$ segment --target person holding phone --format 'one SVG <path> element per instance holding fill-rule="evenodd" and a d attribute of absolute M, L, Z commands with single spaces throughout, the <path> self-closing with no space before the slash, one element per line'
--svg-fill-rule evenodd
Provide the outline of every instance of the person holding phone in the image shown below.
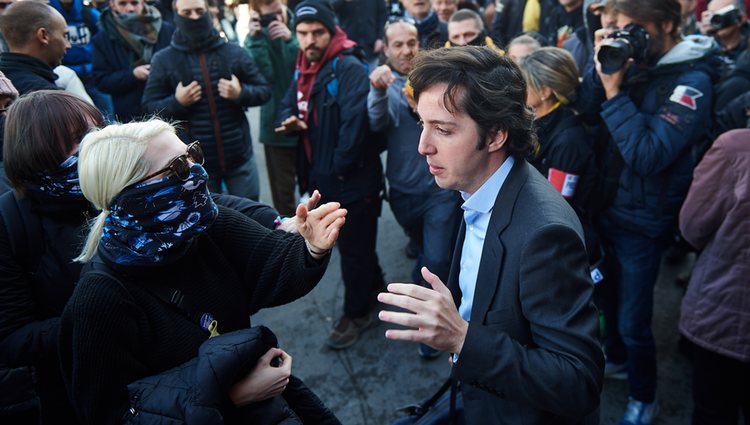
<path fill-rule="evenodd" d="M 288 216 L 293 214 L 295 206 L 296 150 L 297 138 L 275 133 L 274 126 L 278 104 L 283 97 L 293 78 L 297 52 L 300 47 L 292 30 L 294 23 L 294 14 L 279 0 L 251 0 L 249 33 L 244 42 L 244 48 L 252 55 L 261 73 L 271 84 L 271 100 L 260 108 L 260 141 L 264 148 L 265 156 L 273 203 L 281 215 Z"/>

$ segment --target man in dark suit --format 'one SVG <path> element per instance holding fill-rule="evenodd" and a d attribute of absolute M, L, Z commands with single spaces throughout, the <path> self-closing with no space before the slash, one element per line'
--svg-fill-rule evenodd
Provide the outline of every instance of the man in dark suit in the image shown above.
<path fill-rule="evenodd" d="M 432 285 L 432 289 L 410 284 L 390 283 L 387 293 L 378 295 L 381 302 L 410 310 L 406 312 L 382 311 L 379 318 L 411 329 L 385 331 L 388 339 L 414 341 L 454 354 L 451 377 L 464 405 L 463 415 L 467 424 L 587 424 L 598 423 L 598 408 L 603 369 L 603 357 L 598 340 L 598 314 L 592 303 L 592 289 L 581 226 L 572 209 L 547 181 L 524 160 L 534 144 L 530 112 L 525 108 L 526 88 L 518 68 L 511 61 L 484 47 L 466 47 L 459 49 L 440 49 L 418 56 L 409 78 L 423 127 L 419 146 L 439 187 L 457 190 L 462 193 L 464 216 L 447 287 L 426 268 L 421 269 L 424 279 Z"/>

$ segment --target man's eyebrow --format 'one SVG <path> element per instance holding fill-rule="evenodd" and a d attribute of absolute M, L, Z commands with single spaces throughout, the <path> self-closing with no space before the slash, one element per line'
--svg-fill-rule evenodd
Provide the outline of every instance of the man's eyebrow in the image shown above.
<path fill-rule="evenodd" d="M 456 123 L 452 121 L 436 120 L 424 120 L 423 118 L 423 122 L 428 124 L 447 125 L 451 126 L 455 126 L 457 125 Z"/>

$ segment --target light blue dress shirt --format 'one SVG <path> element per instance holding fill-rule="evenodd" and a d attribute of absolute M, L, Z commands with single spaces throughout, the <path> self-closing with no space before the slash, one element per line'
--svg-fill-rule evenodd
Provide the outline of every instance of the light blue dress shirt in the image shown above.
<path fill-rule="evenodd" d="M 465 201 L 462 206 L 466 228 L 461 254 L 459 278 L 459 285 L 462 295 L 459 311 L 460 316 L 466 321 L 470 320 L 478 273 L 485 238 L 493 207 L 500 190 L 515 162 L 513 157 L 509 156 L 493 175 L 473 194 L 461 192 L 461 196 Z"/>

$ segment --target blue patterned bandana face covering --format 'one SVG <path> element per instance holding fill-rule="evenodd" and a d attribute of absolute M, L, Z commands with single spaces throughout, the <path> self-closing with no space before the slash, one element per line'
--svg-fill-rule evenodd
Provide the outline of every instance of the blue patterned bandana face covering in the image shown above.
<path fill-rule="evenodd" d="M 77 166 L 78 160 L 78 152 L 63 161 L 57 171 L 50 173 L 38 173 L 32 181 L 26 181 L 25 190 L 42 196 L 57 198 L 63 198 L 84 199 L 79 183 L 79 179 Z"/>
<path fill-rule="evenodd" d="M 118 264 L 151 265 L 169 263 L 181 257 L 188 249 L 193 238 L 206 230 L 218 214 L 218 208 L 210 196 L 207 184 L 208 175 L 202 165 L 194 164 L 190 170 L 190 175 L 185 182 L 173 175 L 156 181 L 140 183 L 125 189 L 113 199 L 109 214 L 106 218 L 99 250 L 100 255 L 108 260 Z"/>

